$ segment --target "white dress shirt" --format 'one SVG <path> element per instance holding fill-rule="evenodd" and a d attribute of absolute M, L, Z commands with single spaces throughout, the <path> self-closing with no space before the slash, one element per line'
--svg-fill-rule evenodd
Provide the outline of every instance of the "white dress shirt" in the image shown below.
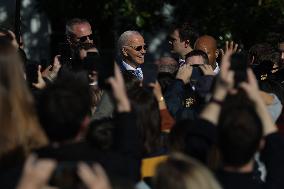
<path fill-rule="evenodd" d="M 123 61 L 122 62 L 122 63 L 126 70 L 133 71 L 134 71 L 135 75 L 139 80 L 143 80 L 143 73 L 141 68 L 139 67 L 135 68 Z"/>

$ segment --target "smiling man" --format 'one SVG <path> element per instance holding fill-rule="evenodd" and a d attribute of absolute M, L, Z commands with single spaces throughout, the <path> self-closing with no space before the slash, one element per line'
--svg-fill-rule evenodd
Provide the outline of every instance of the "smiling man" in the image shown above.
<path fill-rule="evenodd" d="M 118 46 L 119 54 L 122 60 L 121 65 L 122 72 L 123 71 L 128 71 L 136 76 L 139 80 L 143 80 L 143 74 L 142 70 L 140 66 L 144 63 L 144 57 L 146 53 L 147 47 L 144 41 L 143 37 L 139 32 L 135 31 L 124 31 L 126 32 L 122 33 L 118 40 Z"/>

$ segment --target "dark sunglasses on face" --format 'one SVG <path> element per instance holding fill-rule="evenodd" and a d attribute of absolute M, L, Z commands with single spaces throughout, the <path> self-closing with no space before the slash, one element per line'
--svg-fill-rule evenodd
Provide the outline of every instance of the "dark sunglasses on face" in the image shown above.
<path fill-rule="evenodd" d="M 82 43 L 86 41 L 88 40 L 86 39 L 93 40 L 94 39 L 94 35 L 93 34 L 89 34 L 91 35 L 83 36 L 78 38 L 81 43 L 82 41 Z"/>
<path fill-rule="evenodd" d="M 146 45 L 142 45 L 138 46 L 135 46 L 137 47 L 131 46 L 130 47 L 137 51 L 141 51 L 143 47 L 144 50 L 147 50 L 148 46 Z"/>

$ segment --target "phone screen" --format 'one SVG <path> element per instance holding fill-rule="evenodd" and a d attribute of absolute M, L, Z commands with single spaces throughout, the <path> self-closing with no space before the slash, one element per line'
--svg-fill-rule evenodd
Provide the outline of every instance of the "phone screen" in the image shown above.
<path fill-rule="evenodd" d="M 158 66 L 155 64 L 146 64 L 144 65 L 143 66 L 143 84 L 144 86 L 148 86 L 151 83 L 155 83 L 157 79 L 158 75 Z"/>
<path fill-rule="evenodd" d="M 100 52 L 100 56 L 98 66 L 98 84 L 101 89 L 107 89 L 109 90 L 111 88 L 110 85 L 106 83 L 106 80 L 111 77 L 114 76 L 114 53 L 111 51 L 101 50 Z"/>
<path fill-rule="evenodd" d="M 237 88 L 240 82 L 247 81 L 247 74 L 248 62 L 248 58 L 246 54 L 244 53 L 236 53 L 231 56 L 231 62 L 230 69 L 234 71 L 234 76 L 235 86 L 233 87 Z"/>

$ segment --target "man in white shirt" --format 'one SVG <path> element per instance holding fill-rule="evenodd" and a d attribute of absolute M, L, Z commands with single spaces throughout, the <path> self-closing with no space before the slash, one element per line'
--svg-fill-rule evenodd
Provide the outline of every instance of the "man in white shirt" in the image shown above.
<path fill-rule="evenodd" d="M 211 36 L 207 35 L 203 35 L 197 39 L 195 44 L 194 47 L 197 50 L 201 50 L 205 52 L 208 55 L 209 63 L 212 67 L 214 71 L 215 74 L 218 74 L 220 70 L 220 69 L 217 62 L 216 63 L 216 58 L 217 58 L 219 54 L 219 50 L 217 48 L 217 43 L 215 39 Z"/>
<path fill-rule="evenodd" d="M 169 36 L 168 37 L 169 45 L 170 43 L 171 52 L 174 53 L 178 54 L 180 59 L 179 60 L 179 64 L 181 65 L 185 63 L 185 58 L 186 54 L 187 54 L 193 50 L 193 46 L 198 36 L 198 34 L 192 26 L 192 25 L 187 22 L 180 25 L 175 25 L 172 29 Z"/>
<path fill-rule="evenodd" d="M 147 45 L 145 44 L 143 36 L 138 32 L 136 31 L 124 31 L 126 32 L 122 33 L 118 40 L 118 48 L 119 54 L 122 60 L 121 65 L 121 70 L 124 71 L 128 71 L 135 75 L 139 80 L 143 80 L 143 72 L 140 66 L 144 63 L 144 57 L 146 53 L 147 47 Z"/>

